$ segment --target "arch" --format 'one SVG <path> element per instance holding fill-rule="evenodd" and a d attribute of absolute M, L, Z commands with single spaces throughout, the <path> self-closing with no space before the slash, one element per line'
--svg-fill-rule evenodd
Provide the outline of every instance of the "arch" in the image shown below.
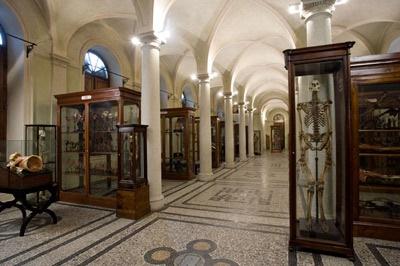
<path fill-rule="evenodd" d="M 389 47 L 387 52 L 390 53 L 400 52 L 400 37 L 399 37 L 395 39 L 391 42 L 391 43 Z"/>
<path fill-rule="evenodd" d="M 197 103 L 196 99 L 196 95 L 193 90 L 193 84 L 191 84 L 187 82 L 182 88 L 181 100 L 182 106 L 183 107 L 187 107 L 196 108 Z"/>
<path fill-rule="evenodd" d="M 79 57 L 79 63 L 84 67 L 84 62 L 87 52 L 93 52 L 101 58 L 104 62 L 107 68 L 109 75 L 109 83 L 108 87 L 121 87 L 124 85 L 123 78 L 120 76 L 113 74 L 114 73 L 121 75 L 121 74 L 125 76 L 122 72 L 121 65 L 121 55 L 118 55 L 112 47 L 110 47 L 108 43 L 103 42 L 99 40 L 91 40 L 85 43 L 81 49 Z"/>

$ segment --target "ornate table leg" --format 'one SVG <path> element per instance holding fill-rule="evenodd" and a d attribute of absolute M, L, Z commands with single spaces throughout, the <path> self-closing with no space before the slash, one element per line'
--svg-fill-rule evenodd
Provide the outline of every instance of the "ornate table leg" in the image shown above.
<path fill-rule="evenodd" d="M 46 213 L 50 215 L 52 219 L 53 224 L 57 224 L 57 217 L 54 212 L 48 209 L 49 206 L 54 202 L 55 202 L 56 196 L 57 187 L 52 185 L 52 186 L 47 189 L 51 194 L 50 198 L 47 201 L 40 203 L 36 206 L 34 206 L 27 201 L 26 198 L 26 194 L 18 194 L 14 195 L 15 198 L 22 203 L 22 207 L 32 212 L 30 214 L 28 217 L 24 217 L 22 225 L 20 229 L 20 236 L 24 236 L 27 227 L 29 223 L 37 214 Z"/>
<path fill-rule="evenodd" d="M 4 202 L 0 202 L 0 212 L 1 212 L 6 209 L 9 208 L 15 207 L 19 209 L 21 212 L 23 216 L 23 219 L 27 218 L 26 217 L 26 213 L 25 209 L 22 205 L 18 204 L 16 199 L 13 199 L 15 200 Z"/>

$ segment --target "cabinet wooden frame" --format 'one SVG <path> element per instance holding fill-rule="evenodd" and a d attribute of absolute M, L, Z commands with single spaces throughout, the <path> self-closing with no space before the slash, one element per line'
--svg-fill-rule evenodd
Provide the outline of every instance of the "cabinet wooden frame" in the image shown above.
<path fill-rule="evenodd" d="M 360 104 L 359 100 L 361 96 L 360 91 L 364 86 L 377 86 L 397 83 L 400 87 L 400 53 L 373 55 L 351 58 L 351 65 L 352 95 L 352 110 L 353 130 L 352 134 L 353 142 L 353 148 L 352 152 L 354 155 L 352 159 L 353 167 L 353 183 L 354 191 L 353 204 L 354 219 L 353 226 L 354 236 L 365 237 L 370 237 L 396 241 L 400 241 L 400 219 L 378 218 L 370 216 L 363 216 L 360 212 L 360 192 L 371 191 L 371 189 L 378 193 L 395 193 L 400 195 L 400 187 L 392 186 L 368 186 L 360 184 L 360 148 L 359 150 L 360 140 L 360 116 L 359 110 Z M 396 132 L 400 132 L 399 127 Z M 400 92 L 400 88 L 397 90 Z"/>
<path fill-rule="evenodd" d="M 116 198 L 117 202 L 116 213 L 117 217 L 137 220 L 150 212 L 149 189 L 147 173 L 147 125 L 131 124 L 126 124 L 122 125 L 117 125 L 118 131 L 118 172 L 119 180 L 117 194 Z M 123 149 L 129 147 L 128 151 Z M 126 163 L 130 165 L 123 165 Z M 125 146 L 126 144 L 130 146 Z"/>
<path fill-rule="evenodd" d="M 196 132 L 195 123 L 195 113 L 196 109 L 188 107 L 181 108 L 175 108 L 161 109 L 161 129 L 162 151 L 162 178 L 166 179 L 183 180 L 189 180 L 195 178 L 195 144 L 196 146 L 195 137 Z M 172 119 L 181 117 L 184 121 L 182 135 L 182 147 L 185 153 L 182 158 L 175 158 L 177 160 L 183 159 L 186 163 L 185 169 L 183 171 L 173 170 L 174 164 L 174 156 L 173 138 L 174 128 L 173 130 Z M 166 147 L 166 143 L 169 143 L 168 150 Z M 167 151 L 169 151 L 168 157 L 167 155 Z M 168 119 L 168 125 L 166 124 Z M 168 142 L 166 139 L 168 136 Z"/>
<path fill-rule="evenodd" d="M 117 102 L 118 118 L 117 124 L 124 124 L 124 104 L 135 105 L 138 107 L 139 123 L 141 118 L 140 111 L 141 93 L 130 89 L 119 87 L 107 88 L 90 91 L 77 92 L 58 95 L 55 95 L 57 102 L 57 137 L 58 141 L 57 146 L 58 176 L 59 190 L 60 200 L 68 202 L 112 208 L 116 207 L 116 197 L 95 196 L 90 193 L 91 176 L 90 167 L 90 137 L 91 133 L 90 128 L 90 105 L 111 102 Z M 83 132 L 80 138 L 85 140 L 83 148 L 80 157 L 83 161 L 84 172 L 83 173 L 83 192 L 78 192 L 63 190 L 62 186 L 63 172 L 62 158 L 63 154 L 62 144 L 62 108 L 66 108 L 79 105 L 83 106 L 83 116 L 85 117 L 83 125 Z M 112 153 L 117 156 L 117 151 Z M 118 166 L 117 168 L 117 177 L 118 175 Z M 115 133 L 118 135 L 116 129 Z"/>
<path fill-rule="evenodd" d="M 352 131 L 350 117 L 351 112 L 350 107 L 350 61 L 349 57 L 350 53 L 349 49 L 354 45 L 354 42 L 348 42 L 328 45 L 286 50 L 283 52 L 285 56 L 285 67 L 288 71 L 289 93 L 289 185 L 290 221 L 290 233 L 289 248 L 309 250 L 348 257 L 354 259 L 352 228 L 352 198 L 351 174 L 353 171 L 351 168 L 350 157 L 352 146 L 350 135 Z M 308 75 L 311 76 L 333 74 L 333 82 L 335 90 L 340 84 L 340 91 L 334 90 L 336 112 L 338 112 L 338 107 L 336 101 L 336 94 L 341 93 L 340 108 L 342 116 L 344 120 L 338 121 L 338 116 L 335 112 L 335 120 L 331 121 L 338 127 L 342 133 L 340 136 L 333 136 L 336 141 L 336 156 L 332 158 L 335 162 L 336 170 L 340 169 L 340 173 L 336 173 L 336 188 L 335 198 L 336 206 L 333 210 L 335 226 L 335 230 L 342 233 L 340 240 L 336 241 L 325 239 L 321 236 L 325 233 L 315 233 L 315 236 L 305 237 L 301 235 L 300 228 L 300 222 L 297 218 L 297 192 L 298 188 L 297 179 L 297 141 L 298 143 L 296 125 L 297 119 L 296 88 L 298 84 L 296 82 L 296 77 Z M 338 220 L 343 220 L 343 224 L 337 225 Z M 340 81 L 337 75 L 341 77 Z M 343 227 L 343 231 L 339 230 Z"/>

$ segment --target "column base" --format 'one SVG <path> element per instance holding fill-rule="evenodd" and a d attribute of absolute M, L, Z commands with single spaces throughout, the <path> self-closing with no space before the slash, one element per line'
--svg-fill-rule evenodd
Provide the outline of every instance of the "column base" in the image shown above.
<path fill-rule="evenodd" d="M 244 158 L 240 158 L 240 162 L 245 162 L 249 159 L 246 157 L 242 157 Z"/>
<path fill-rule="evenodd" d="M 213 174 L 214 173 L 199 173 L 198 176 L 198 180 L 201 181 L 206 182 L 215 180 L 215 178 Z"/>
<path fill-rule="evenodd" d="M 162 195 L 154 199 L 150 199 L 150 206 L 152 211 L 157 211 L 161 210 L 164 206 L 164 196 Z"/>
<path fill-rule="evenodd" d="M 234 162 L 225 162 L 225 168 L 230 169 L 235 169 L 236 167 Z"/>

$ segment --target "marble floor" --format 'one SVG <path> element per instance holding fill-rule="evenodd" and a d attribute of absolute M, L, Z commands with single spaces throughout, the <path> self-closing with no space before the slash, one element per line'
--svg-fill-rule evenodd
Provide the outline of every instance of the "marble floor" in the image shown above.
<path fill-rule="evenodd" d="M 0 265 L 200 265 L 336 265 L 400 265 L 400 243 L 369 239 L 356 238 L 354 244 L 356 255 L 355 263 L 343 258 L 303 252 L 288 252 L 289 215 L 288 210 L 288 167 L 286 154 L 267 154 L 237 165 L 235 169 L 219 169 L 215 171 L 216 180 L 211 182 L 187 181 L 167 181 L 163 183 L 163 192 L 167 205 L 162 211 L 153 213 L 137 221 L 116 218 L 114 210 L 76 205 L 60 202 L 50 206 L 59 218 L 59 223 L 55 225 L 50 224 L 50 218 L 44 215 L 33 220 L 24 237 L 19 237 L 20 214 L 17 209 L 9 209 L 0 214 Z"/>

